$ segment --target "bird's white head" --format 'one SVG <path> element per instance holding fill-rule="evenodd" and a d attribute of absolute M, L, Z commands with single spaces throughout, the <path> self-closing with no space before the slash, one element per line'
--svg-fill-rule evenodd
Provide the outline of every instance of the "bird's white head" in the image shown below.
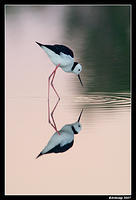
<path fill-rule="evenodd" d="M 71 125 L 72 131 L 75 133 L 73 134 L 78 134 L 80 132 L 81 128 L 80 120 L 83 110 L 84 109 L 82 109 L 77 121 L 78 122 L 76 122 Z"/>
<path fill-rule="evenodd" d="M 72 73 L 76 74 L 77 76 L 78 74 L 78 77 L 82 86 L 83 86 L 83 84 L 80 77 L 80 72 L 82 71 L 82 67 L 81 64 L 80 64 L 76 62 L 75 61 L 71 69 Z"/>
<path fill-rule="evenodd" d="M 71 69 L 73 73 L 77 74 L 76 75 L 80 74 L 81 70 L 82 72 L 82 68 L 81 64 L 77 63 L 79 62 L 74 62 L 74 63 Z"/>

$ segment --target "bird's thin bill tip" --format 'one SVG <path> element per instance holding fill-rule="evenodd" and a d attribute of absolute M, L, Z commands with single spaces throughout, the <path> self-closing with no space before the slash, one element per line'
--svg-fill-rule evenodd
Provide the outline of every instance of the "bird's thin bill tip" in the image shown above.
<path fill-rule="evenodd" d="M 78 121 L 79 122 L 82 114 L 83 112 L 83 107 L 82 109 L 79 116 Z"/>
<path fill-rule="evenodd" d="M 80 82 L 82 86 L 83 87 L 84 87 L 79 74 L 78 73 L 78 77 Z"/>
<path fill-rule="evenodd" d="M 41 152 L 36 158 L 36 159 L 42 155 Z"/>
<path fill-rule="evenodd" d="M 40 46 L 42 45 L 36 41 L 34 42 L 36 43 Z"/>
<path fill-rule="evenodd" d="M 83 112 L 84 108 L 82 108 L 81 113 Z"/>

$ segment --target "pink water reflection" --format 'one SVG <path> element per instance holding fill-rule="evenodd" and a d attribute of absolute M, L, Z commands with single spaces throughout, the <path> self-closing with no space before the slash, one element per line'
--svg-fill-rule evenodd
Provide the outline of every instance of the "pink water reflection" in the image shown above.
<path fill-rule="evenodd" d="M 86 110 L 83 114 L 81 122 L 82 126 L 82 130 L 79 135 L 75 135 L 75 145 L 69 150 L 62 154 L 52 154 L 44 156 L 37 160 L 35 158 L 40 151 L 47 143 L 54 131 L 48 123 L 47 106 L 47 81 L 48 77 L 53 70 L 54 66 L 46 55 L 35 43 L 35 41 L 51 43 L 64 43 L 69 46 L 63 35 L 63 16 L 69 8 L 60 6 L 53 6 L 42 8 L 42 10 L 37 10 L 30 6 L 25 8 L 20 6 L 16 7 L 16 12 L 9 12 L 9 5 L 6 14 L 6 106 L 6 141 L 5 145 L 6 155 L 6 161 L 5 165 L 6 169 L 6 181 L 5 186 L 6 190 L 6 194 L 125 194 L 130 194 L 130 140 L 130 109 L 124 108 L 123 112 L 119 111 L 111 112 L 101 112 L 100 108 L 91 112 Z M 76 94 L 76 90 L 73 81 L 73 75 L 65 73 L 60 69 L 57 72 L 54 83 L 61 97 L 61 100 L 54 115 L 59 129 L 66 124 L 73 122 L 77 119 L 80 109 L 70 107 L 73 102 L 69 97 Z M 53 93 L 52 103 L 56 102 Z"/>

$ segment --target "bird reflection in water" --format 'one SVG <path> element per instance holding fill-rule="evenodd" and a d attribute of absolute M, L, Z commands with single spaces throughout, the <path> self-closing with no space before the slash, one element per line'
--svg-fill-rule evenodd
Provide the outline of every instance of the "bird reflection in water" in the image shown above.
<path fill-rule="evenodd" d="M 67 124 L 64 126 L 63 126 L 61 130 L 59 130 L 60 135 L 59 136 L 57 132 L 56 131 L 50 139 L 48 143 L 36 158 L 40 157 L 42 155 L 50 153 L 61 153 L 66 151 L 72 147 L 74 142 L 74 134 L 78 134 L 80 132 L 81 128 L 81 126 L 80 121 L 83 110 L 84 109 L 82 109 L 79 116 L 77 121 L 75 123 Z"/>

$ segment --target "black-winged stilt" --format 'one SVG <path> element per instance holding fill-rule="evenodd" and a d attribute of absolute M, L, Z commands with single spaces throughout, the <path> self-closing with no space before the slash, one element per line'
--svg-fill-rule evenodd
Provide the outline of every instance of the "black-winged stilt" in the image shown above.
<path fill-rule="evenodd" d="M 60 134 L 57 129 L 55 121 L 53 117 L 53 114 L 56 108 L 56 107 L 60 100 L 60 98 L 55 88 L 54 87 L 53 82 L 56 72 L 59 66 L 63 71 L 70 73 L 73 73 L 77 75 L 78 75 L 78 77 L 82 86 L 83 86 L 80 76 L 81 75 L 79 75 L 82 70 L 82 66 L 79 63 L 75 62 L 74 61 L 74 56 L 73 51 L 69 48 L 63 45 L 56 44 L 54 45 L 45 45 L 38 42 L 36 42 L 47 54 L 52 62 L 53 62 L 56 67 L 54 71 L 51 74 L 48 79 L 48 120 L 49 122 L 58 134 L 60 135 Z M 51 114 L 51 115 L 53 122 L 53 123 L 51 122 L 50 117 L 50 109 L 49 98 L 50 84 L 50 80 L 52 76 L 51 85 L 56 94 L 58 98 L 57 104 L 55 106 Z"/>
<path fill-rule="evenodd" d="M 74 123 L 65 125 L 61 130 L 58 131 L 62 134 L 58 135 L 56 131 L 53 136 L 51 138 L 48 143 L 36 158 L 40 157 L 42 155 L 50 153 L 61 153 L 66 151 L 73 146 L 74 140 L 74 134 L 78 134 L 81 129 L 80 119 L 83 111 L 83 109 L 82 109 L 77 121 Z"/>

